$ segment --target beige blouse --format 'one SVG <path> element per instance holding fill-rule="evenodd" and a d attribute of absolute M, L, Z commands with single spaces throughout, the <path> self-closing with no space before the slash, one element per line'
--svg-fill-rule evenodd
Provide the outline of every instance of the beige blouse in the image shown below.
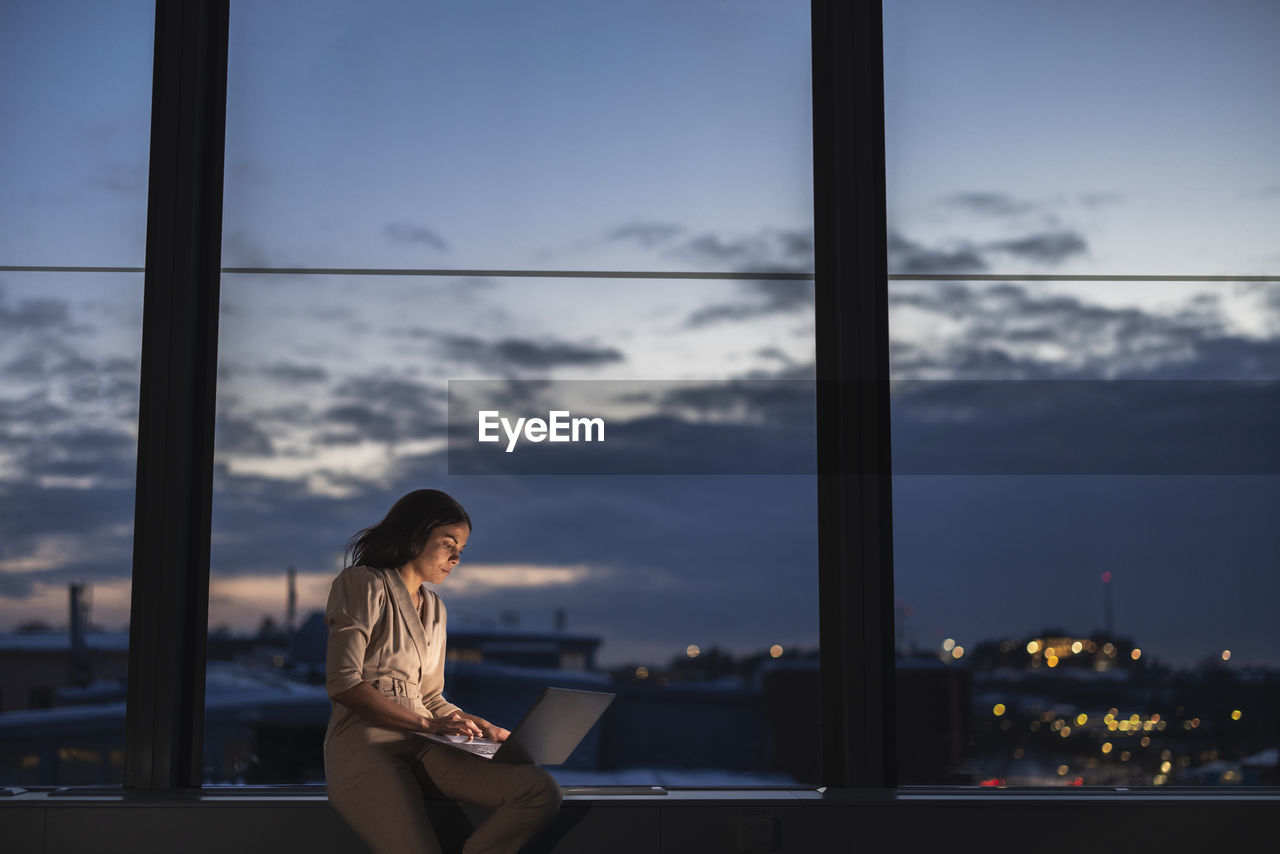
<path fill-rule="evenodd" d="M 424 586 L 421 610 L 415 611 L 410 593 L 397 570 L 355 566 L 344 569 L 332 583 L 324 617 L 329 630 L 326 663 L 326 688 L 330 698 L 362 682 L 369 682 L 392 701 L 429 717 L 444 716 L 460 710 L 443 696 L 447 614 L 440 596 Z M 339 703 L 334 703 L 325 740 L 350 726 L 359 715 Z"/>

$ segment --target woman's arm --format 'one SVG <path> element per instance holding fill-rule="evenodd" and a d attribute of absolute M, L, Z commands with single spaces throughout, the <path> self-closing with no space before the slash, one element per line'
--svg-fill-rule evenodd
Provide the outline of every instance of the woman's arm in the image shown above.
<path fill-rule="evenodd" d="M 333 701 L 342 704 L 367 720 L 377 725 L 406 730 L 477 736 L 484 736 L 482 726 L 469 716 L 457 713 L 441 717 L 426 717 L 392 701 L 367 682 L 362 682 L 333 696 Z"/>

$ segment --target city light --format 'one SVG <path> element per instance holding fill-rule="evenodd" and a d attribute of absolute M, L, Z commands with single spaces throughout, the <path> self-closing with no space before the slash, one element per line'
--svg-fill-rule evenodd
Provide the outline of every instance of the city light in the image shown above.
<path fill-rule="evenodd" d="M 1242 716 L 1241 710 L 1236 709 L 1231 712 L 1231 720 L 1240 720 Z"/>
<path fill-rule="evenodd" d="M 1065 776 L 1068 772 L 1069 769 L 1067 765 L 1063 764 L 1063 765 L 1058 766 L 1057 772 L 1059 776 Z"/>
<path fill-rule="evenodd" d="M 1108 741 L 1109 742 L 1104 742 L 1101 746 L 1101 752 L 1104 754 L 1110 754 L 1113 749 L 1112 743 Z"/>
<path fill-rule="evenodd" d="M 1072 653 L 1077 654 L 1081 653 L 1084 647 L 1082 642 L 1077 640 L 1072 643 L 1071 648 Z"/>
<path fill-rule="evenodd" d="M 690 644 L 686 649 L 686 655 L 690 658 L 696 658 L 700 653 L 700 648 L 695 644 Z"/>
<path fill-rule="evenodd" d="M 1225 649 L 1221 654 L 1222 661 L 1228 661 L 1231 657 L 1231 652 L 1229 649 Z"/>
<path fill-rule="evenodd" d="M 956 645 L 951 651 L 951 654 L 954 659 L 960 659 L 964 654 L 964 647 Z"/>
<path fill-rule="evenodd" d="M 1076 722 L 1077 726 L 1084 726 L 1088 720 L 1088 716 L 1084 713 L 1079 713 L 1076 718 Z"/>
<path fill-rule="evenodd" d="M 634 672 L 637 679 L 646 679 L 649 675 L 648 667 L 642 666 L 637 666 Z"/>
<path fill-rule="evenodd" d="M 952 638 L 946 638 L 942 643 L 942 648 L 944 651 L 951 652 L 956 646 L 956 641 Z"/>
<path fill-rule="evenodd" d="M 1134 648 L 1131 653 L 1131 658 L 1136 661 L 1140 659 L 1142 653 L 1140 648 Z"/>
<path fill-rule="evenodd" d="M 1026 645 L 1026 649 L 1029 654 L 1034 654 L 1038 652 L 1040 648 L 1038 641 L 1032 640 Z"/>
<path fill-rule="evenodd" d="M 783 654 L 784 650 L 782 646 L 778 644 L 775 644 L 770 647 L 769 652 L 770 656 L 775 659 L 780 658 Z"/>
<path fill-rule="evenodd" d="M 1000 716 L 1004 714 L 1006 710 L 1005 704 L 1000 703 L 996 703 L 993 708 L 993 714 L 996 716 Z"/>

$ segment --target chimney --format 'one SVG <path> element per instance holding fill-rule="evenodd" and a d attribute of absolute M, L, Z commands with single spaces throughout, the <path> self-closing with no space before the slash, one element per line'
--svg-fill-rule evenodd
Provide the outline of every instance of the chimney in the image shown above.
<path fill-rule="evenodd" d="M 287 572 L 287 602 L 285 628 L 287 637 L 291 639 L 295 632 L 297 603 L 296 578 L 296 570 L 295 566 L 289 566 Z"/>
<path fill-rule="evenodd" d="M 86 637 L 90 619 L 91 589 L 84 581 L 69 583 L 69 611 L 70 654 L 69 667 L 70 684 L 78 686 L 87 685 L 91 680 L 91 672 Z"/>

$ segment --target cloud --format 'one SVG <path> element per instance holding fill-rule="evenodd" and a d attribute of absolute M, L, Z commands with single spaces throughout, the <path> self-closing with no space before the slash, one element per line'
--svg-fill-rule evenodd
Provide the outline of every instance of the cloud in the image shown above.
<path fill-rule="evenodd" d="M 316 365 L 307 365 L 288 362 L 280 362 L 274 364 L 262 366 L 258 370 L 260 374 L 278 382 L 292 385 L 297 384 L 323 382 L 328 379 L 328 371 Z"/>
<path fill-rule="evenodd" d="M 891 225 L 888 238 L 889 271 L 900 275 L 981 273 L 996 267 L 999 260 L 1053 267 L 1089 253 L 1089 240 L 1079 229 L 1062 222 L 1071 211 L 1092 210 L 1121 202 L 1123 197 L 1112 193 L 1094 192 L 1050 200 L 1023 199 L 1003 192 L 972 190 L 937 198 L 929 212 L 930 219 L 943 223 L 941 235 L 922 242 Z"/>
<path fill-rule="evenodd" d="M 47 330 L 67 325 L 70 321 L 69 305 L 65 300 L 49 298 L 37 298 L 23 299 L 15 305 L 10 305 L 6 295 L 0 291 L 0 330 L 10 330 L 24 332 L 39 330 Z"/>
<path fill-rule="evenodd" d="M 443 435 L 446 425 L 444 406 L 447 393 L 441 388 L 432 388 L 413 380 L 375 375 L 362 375 L 348 378 L 334 389 L 334 398 L 339 402 L 309 416 L 307 425 L 321 431 L 316 440 L 321 444 L 330 445 L 353 444 L 366 441 L 396 443 L 420 439 L 426 436 Z"/>
<path fill-rule="evenodd" d="M 816 387 L 811 377 L 804 379 L 778 379 L 774 376 L 703 383 L 683 383 L 662 393 L 656 400 L 659 411 L 690 413 L 699 418 L 728 418 L 744 424 L 786 424 L 798 429 L 814 426 L 816 416 Z"/>
<path fill-rule="evenodd" d="M 1271 438 L 1280 433 L 1280 408 L 1274 403 L 1278 384 L 1217 380 L 1141 380 L 905 381 L 895 386 L 893 411 L 894 472 L 898 474 L 1032 475 L 1037 474 L 1133 475 L 1280 475 L 1280 451 Z"/>
<path fill-rule="evenodd" d="M 728 237 L 712 233 L 704 233 L 691 236 L 669 247 L 664 254 L 718 270 L 730 272 L 766 272 L 811 273 L 814 268 L 814 246 L 812 229 L 793 230 L 781 229 L 767 229 L 753 235 Z"/>
<path fill-rule="evenodd" d="M 638 221 L 622 225 L 604 236 L 605 241 L 630 242 L 667 260 L 717 272 L 812 275 L 814 268 L 814 238 L 812 228 L 789 229 L 769 228 L 750 234 L 729 236 L 710 232 L 694 233 L 675 223 Z M 791 312 L 811 306 L 813 302 L 813 285 L 811 281 L 782 279 L 773 280 L 757 279 L 741 282 L 742 299 L 707 305 L 691 313 L 684 321 L 685 328 L 697 328 L 717 323 L 745 321 L 768 315 Z"/>
<path fill-rule="evenodd" d="M 758 358 L 763 359 L 775 360 L 787 364 L 791 364 L 792 358 L 779 348 L 772 346 L 768 346 L 756 350 L 754 355 Z"/>
<path fill-rule="evenodd" d="M 741 321 L 769 315 L 794 312 L 811 307 L 814 301 L 814 282 L 801 280 L 754 280 L 740 284 L 742 292 L 750 298 L 741 302 L 716 303 L 705 306 L 689 314 L 684 323 L 685 328 L 698 328 L 721 322 Z"/>
<path fill-rule="evenodd" d="M 951 325 L 947 333 L 907 342 L 900 339 L 894 344 L 893 373 L 895 377 L 1080 378 L 1148 376 L 1165 366 L 1194 364 L 1201 356 L 1200 347 L 1227 334 L 1219 311 L 1214 301 L 1200 301 L 1171 316 L 1128 307 L 1110 307 L 1086 302 L 1076 297 L 1033 290 L 1016 283 L 929 282 L 918 286 L 896 286 L 890 293 L 891 331 L 895 328 L 893 313 L 909 309 L 946 319 Z"/>
<path fill-rule="evenodd" d="M 949 282 L 891 291 L 891 312 L 909 309 L 947 318 L 946 333 L 890 342 L 894 386 L 894 465 L 898 473 L 1001 474 L 1067 473 L 1244 474 L 1280 473 L 1269 437 L 1280 431 L 1271 385 L 1256 388 L 1240 381 L 1280 380 L 1280 339 L 1244 338 L 1227 330 L 1217 295 L 1204 294 L 1173 313 L 1092 304 L 1079 298 L 1008 283 L 985 285 Z"/>
<path fill-rule="evenodd" d="M 440 401 L 444 395 L 441 390 L 431 388 L 419 382 L 402 378 L 381 376 L 375 374 L 351 377 L 340 384 L 335 390 L 335 394 L 340 397 L 379 402 L 398 409 L 417 410 L 431 409 L 434 401 Z"/>
<path fill-rule="evenodd" d="M 450 248 L 448 242 L 437 232 L 423 225 L 407 221 L 400 221 L 387 224 L 384 228 L 384 233 L 392 242 L 400 244 L 422 245 L 440 252 L 446 252 Z"/>
<path fill-rule="evenodd" d="M 506 338 L 490 341 L 467 335 L 446 334 L 437 339 L 447 358 L 460 362 L 501 370 L 525 368 L 539 370 L 568 366 L 589 367 L 618 363 L 625 360 L 624 354 L 615 347 L 550 340 L 535 340 L 519 338 Z"/>
<path fill-rule="evenodd" d="M 671 222 L 638 221 L 625 224 L 607 233 L 603 239 L 609 242 L 627 242 L 667 258 L 722 272 L 812 273 L 814 267 L 814 241 L 812 229 L 763 229 L 753 234 L 725 235 L 712 232 L 692 233 L 682 226 Z"/>
<path fill-rule="evenodd" d="M 323 413 L 323 418 L 326 423 L 352 428 L 354 434 L 363 439 L 390 442 L 402 438 L 396 418 L 372 406 L 356 404 L 344 404 L 327 408 Z"/>
<path fill-rule="evenodd" d="M 652 249 L 667 243 L 684 232 L 684 228 L 673 223 L 637 221 L 623 225 L 605 235 L 604 240 L 614 242 L 632 242 L 645 249 Z"/>
<path fill-rule="evenodd" d="M 131 437 L 106 431 L 88 430 L 60 436 L 56 442 L 36 442 L 23 450 L 21 470 L 9 473 L 0 483 L 0 568 L 0 596 L 17 597 L 29 596 L 37 583 L 64 583 L 74 580 L 127 578 L 132 568 L 132 520 L 134 505 L 135 448 Z M 88 472 L 96 484 L 91 488 L 64 485 Z"/>
<path fill-rule="evenodd" d="M 1005 240 L 976 243 L 962 241 L 946 247 L 929 247 L 908 239 L 896 232 L 890 232 L 887 241 L 889 272 L 900 274 L 957 274 L 985 272 L 991 265 L 988 256 L 993 253 L 1008 254 L 1020 260 L 1046 266 L 1058 265 L 1078 255 L 1087 254 L 1088 243 L 1077 231 L 1065 230 L 1030 234 Z"/>
<path fill-rule="evenodd" d="M 227 454 L 259 456 L 268 456 L 275 452 L 270 436 L 251 420 L 223 412 L 216 417 L 215 436 L 215 448 L 218 453 Z"/>
<path fill-rule="evenodd" d="M 1009 240 L 997 241 L 986 245 L 989 250 L 1008 253 L 1020 259 L 1044 265 L 1057 265 L 1077 255 L 1087 254 L 1088 244 L 1081 235 L 1073 231 L 1057 231 L 1030 235 Z"/>
<path fill-rule="evenodd" d="M 993 217 L 1005 217 L 1021 215 L 1036 210 L 1035 206 L 1031 203 L 1014 198 L 1004 193 L 990 192 L 961 192 L 949 196 L 943 199 L 943 204 L 970 212 Z"/>
<path fill-rule="evenodd" d="M 977 247 L 964 244 L 950 248 L 932 248 L 908 239 L 897 232 L 890 230 L 887 241 L 888 265 L 890 273 L 912 274 L 927 273 L 960 273 L 981 272 L 988 268 Z"/>

